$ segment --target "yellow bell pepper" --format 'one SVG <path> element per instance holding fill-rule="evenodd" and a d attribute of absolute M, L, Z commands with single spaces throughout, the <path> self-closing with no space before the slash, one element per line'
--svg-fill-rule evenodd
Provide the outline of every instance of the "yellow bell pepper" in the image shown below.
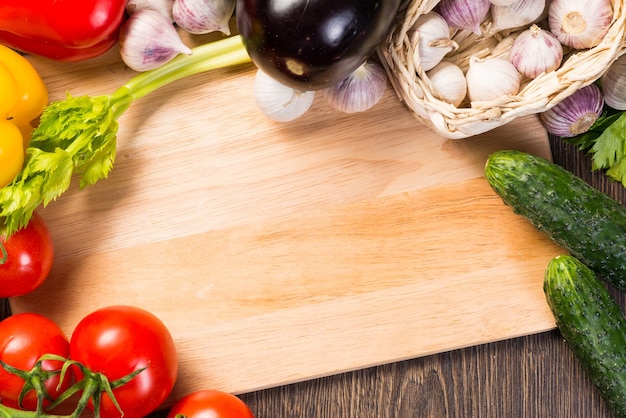
<path fill-rule="evenodd" d="M 34 128 L 32 124 L 39 116 L 48 102 L 48 91 L 42 79 L 30 62 L 21 55 L 8 47 L 0 45 L 0 188 L 12 181 L 22 168 L 25 149 L 28 145 Z"/>

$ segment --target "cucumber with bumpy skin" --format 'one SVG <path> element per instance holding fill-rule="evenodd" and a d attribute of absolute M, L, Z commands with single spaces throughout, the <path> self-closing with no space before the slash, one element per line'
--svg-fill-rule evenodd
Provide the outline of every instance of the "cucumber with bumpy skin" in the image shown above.
<path fill-rule="evenodd" d="M 619 305 L 614 301 L 604 285 L 589 268 L 572 256 L 560 255 L 551 260 L 545 272 L 544 287 L 546 298 L 561 334 L 583 366 L 591 380 L 597 388 L 613 414 L 617 417 L 626 417 L 626 320 Z"/>
<path fill-rule="evenodd" d="M 568 251 L 592 270 L 601 278 L 620 290 L 626 291 L 626 208 L 614 199 L 587 184 L 583 180 L 561 167 L 547 160 L 523 152 L 506 150 L 496 152 L 490 155 L 485 166 L 485 175 L 490 185 L 503 201 L 517 213 L 525 217 L 538 229 L 544 232 L 554 241 Z"/>

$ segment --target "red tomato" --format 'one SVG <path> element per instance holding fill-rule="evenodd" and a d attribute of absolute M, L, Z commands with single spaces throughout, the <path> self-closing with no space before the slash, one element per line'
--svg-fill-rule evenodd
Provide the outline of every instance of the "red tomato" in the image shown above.
<path fill-rule="evenodd" d="M 24 295 L 36 289 L 45 281 L 53 264 L 54 252 L 52 238 L 47 225 L 40 215 L 34 213 L 28 225 L 14 234 L 7 240 L 1 239 L 7 254 L 6 261 L 0 265 L 0 297 L 5 298 Z"/>
<path fill-rule="evenodd" d="M 54 354 L 67 358 L 69 354 L 69 343 L 65 335 L 58 325 L 51 320 L 41 315 L 33 313 L 23 313 L 10 316 L 0 322 L 0 360 L 18 369 L 30 371 L 43 354 Z M 15 406 L 24 383 L 22 379 L 0 367 L 0 398 L 2 402 L 10 406 Z M 46 379 L 45 386 L 49 394 L 55 398 L 72 384 L 71 375 L 66 375 L 63 383 L 59 389 L 59 374 Z M 26 396 L 23 403 L 24 409 L 35 410 L 37 406 L 37 397 L 35 391 L 30 391 Z M 45 370 L 59 370 L 64 363 L 59 361 L 44 361 L 41 366 Z"/>
<path fill-rule="evenodd" d="M 128 306 L 111 306 L 94 311 L 82 319 L 75 328 L 70 340 L 70 359 L 80 362 L 92 371 L 102 373 L 112 382 L 142 368 L 148 367 L 127 383 L 112 391 L 124 414 L 124 418 L 142 418 L 159 407 L 172 391 L 178 373 L 178 359 L 175 346 L 170 333 L 161 320 L 151 313 L 140 308 Z M 107 394 L 103 394 L 100 412 L 102 418 L 121 418 L 120 414 Z"/>
<path fill-rule="evenodd" d="M 239 398 L 232 394 L 215 390 L 204 390 L 190 394 L 176 402 L 169 412 L 166 418 L 175 418 L 178 414 L 188 418 L 254 418 L 254 415 L 247 405 Z"/>

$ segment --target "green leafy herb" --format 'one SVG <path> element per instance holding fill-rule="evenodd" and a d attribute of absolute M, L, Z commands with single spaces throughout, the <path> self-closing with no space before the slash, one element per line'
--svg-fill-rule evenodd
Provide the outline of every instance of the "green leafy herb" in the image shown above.
<path fill-rule="evenodd" d="M 567 140 L 584 151 L 588 151 L 592 157 L 592 168 L 596 170 L 600 169 L 605 170 L 608 177 L 621 183 L 626 187 L 626 112 L 618 112 L 612 111 L 604 114 L 596 121 L 589 131 Z"/>
<path fill-rule="evenodd" d="M 107 177 L 112 168 L 115 159 L 118 124 L 117 120 L 134 101 L 167 84 L 191 75 L 219 68 L 251 62 L 239 35 L 195 47 L 190 55 L 181 55 L 156 69 L 139 74 L 110 95 L 72 97 L 69 93 L 66 99 L 52 103 L 43 110 L 39 126 L 35 130 L 26 153 L 26 162 L 14 181 L 0 190 L 0 215 L 4 220 L 3 232 L 6 238 L 28 224 L 35 209 L 41 205 L 46 206 L 67 190 L 75 173 L 80 177 L 80 187 L 83 188 Z"/>

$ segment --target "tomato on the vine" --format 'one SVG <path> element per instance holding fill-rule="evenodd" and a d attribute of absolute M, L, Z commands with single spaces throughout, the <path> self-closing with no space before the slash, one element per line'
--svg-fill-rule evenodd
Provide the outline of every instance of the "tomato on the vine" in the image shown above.
<path fill-rule="evenodd" d="M 201 390 L 190 394 L 184 397 L 175 403 L 168 413 L 167 418 L 174 418 L 183 416 L 186 418 L 202 418 L 206 417 L 217 418 L 254 418 L 252 411 L 241 399 L 234 395 L 226 392 L 215 390 Z"/>
<path fill-rule="evenodd" d="M 2 238 L 2 245 L 7 253 L 3 254 L 4 261 L 0 266 L 0 297 L 6 298 L 24 295 L 38 288 L 48 276 L 52 266 L 54 257 L 54 248 L 51 234 L 46 223 L 40 215 L 35 212 L 27 226 L 6 239 Z"/>
<path fill-rule="evenodd" d="M 67 337 L 56 323 L 40 314 L 30 313 L 20 313 L 8 317 L 0 322 L 0 360 L 9 365 L 21 370 L 30 371 L 43 354 L 53 354 L 66 358 L 69 354 L 69 343 Z M 15 407 L 21 392 L 25 382 L 21 377 L 11 373 L 0 367 L 0 398 L 4 404 Z M 54 399 L 72 384 L 71 374 L 66 376 L 59 387 L 60 374 L 55 374 L 46 380 L 44 384 L 47 391 Z M 37 393 L 32 390 L 27 393 L 23 401 L 23 409 L 35 410 L 37 406 Z M 42 370 L 52 371 L 61 369 L 63 362 L 47 360 L 42 362 Z M 45 401 L 44 406 L 50 403 Z"/>
<path fill-rule="evenodd" d="M 83 318 L 76 326 L 70 340 L 70 359 L 79 362 L 94 372 L 103 373 L 111 382 L 129 375 L 138 370 L 145 368 L 127 383 L 113 390 L 113 394 L 124 414 L 124 418 L 142 418 L 158 408 L 171 393 L 178 374 L 178 358 L 174 342 L 169 331 L 163 322 L 151 313 L 138 307 L 126 306 L 110 306 L 94 311 Z M 121 414 L 105 392 L 100 407 L 100 417 L 105 418 L 120 418 Z M 76 370 L 77 378 L 82 378 L 80 372 Z M 93 409 L 93 403 L 88 406 Z"/>

